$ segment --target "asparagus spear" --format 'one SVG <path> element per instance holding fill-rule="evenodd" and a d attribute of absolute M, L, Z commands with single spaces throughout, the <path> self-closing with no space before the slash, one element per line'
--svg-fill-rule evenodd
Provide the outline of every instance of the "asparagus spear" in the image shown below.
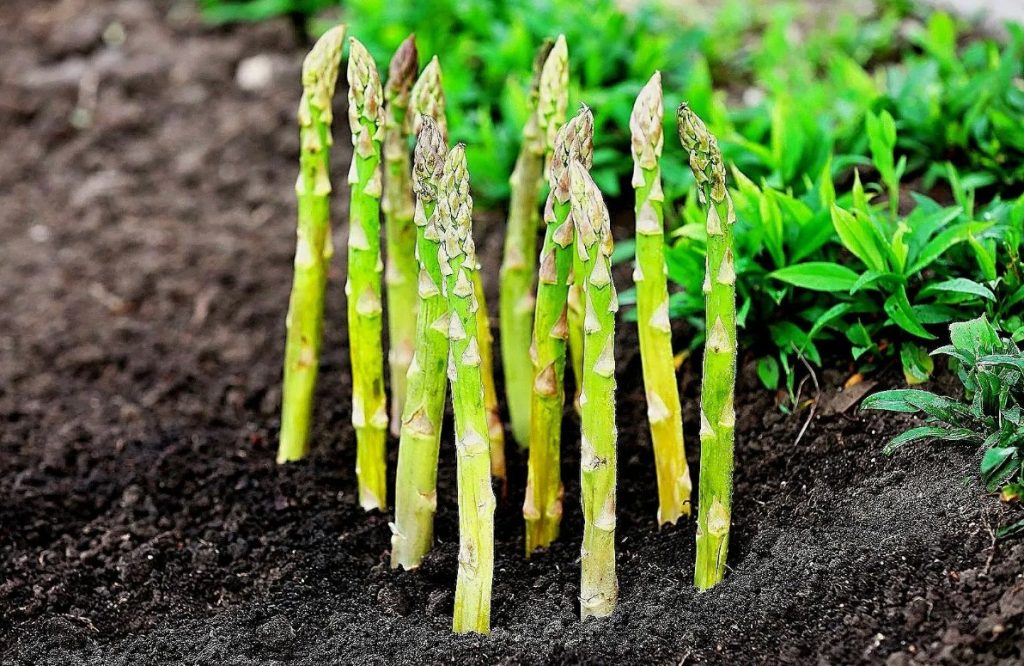
<path fill-rule="evenodd" d="M 583 365 L 583 344 L 584 338 L 583 323 L 584 317 L 581 291 L 576 281 L 570 278 L 569 290 L 567 295 L 568 349 L 575 385 L 575 392 L 573 402 L 574 409 L 580 414 L 579 401 L 582 389 Z"/>
<path fill-rule="evenodd" d="M 656 72 L 637 97 L 630 120 L 634 167 L 632 181 L 636 194 L 636 260 L 634 274 L 637 292 L 638 332 L 651 435 L 655 458 L 659 495 L 658 524 L 675 523 L 679 517 L 690 513 L 691 481 L 684 450 L 680 399 L 674 368 L 664 252 L 663 196 L 659 163 L 663 146 L 663 102 L 660 73 Z"/>
<path fill-rule="evenodd" d="M 399 47 L 392 58 L 384 91 L 385 126 L 383 151 L 384 165 L 384 187 L 381 203 L 385 226 L 386 258 L 385 280 L 387 301 L 390 349 L 388 358 L 391 384 L 391 429 L 393 435 L 399 436 L 406 395 L 406 379 L 415 344 L 418 270 L 415 254 L 416 238 L 408 143 L 410 124 L 405 121 L 411 91 L 418 69 L 418 57 L 414 35 L 410 35 Z"/>
<path fill-rule="evenodd" d="M 699 202 L 707 214 L 707 257 L 705 281 L 707 336 L 704 355 L 700 437 L 701 447 L 695 586 L 706 589 L 718 583 L 724 576 L 730 530 L 735 421 L 734 402 L 737 351 L 736 344 L 735 277 L 733 241 L 734 210 L 726 185 L 724 165 L 717 141 L 687 104 L 683 103 L 677 113 L 679 137 L 683 147 L 689 152 L 690 167 L 696 179 Z"/>
<path fill-rule="evenodd" d="M 567 295 L 572 262 L 573 231 L 570 215 L 568 166 L 574 159 L 589 167 L 592 162 L 593 116 L 588 108 L 584 107 L 558 131 L 549 170 L 550 191 L 544 213 L 547 226 L 540 262 L 537 298 L 531 351 L 534 375 L 532 390 L 530 445 L 526 494 L 523 510 L 526 527 L 526 553 L 528 557 L 535 549 L 547 547 L 558 535 L 562 506 L 563 491 L 560 474 L 560 441 L 564 399 L 563 383 L 568 332 L 567 317 Z"/>
<path fill-rule="evenodd" d="M 555 42 L 546 41 L 538 51 L 530 93 L 529 115 L 523 130 L 522 144 L 510 182 L 510 202 L 500 277 L 499 308 L 506 402 L 508 406 L 513 435 L 521 447 L 528 447 L 532 373 L 529 357 L 535 300 L 533 280 L 536 270 L 537 231 L 540 217 L 537 202 L 542 182 L 545 158 L 550 157 L 557 128 L 565 121 L 567 102 L 568 74 L 567 49 L 564 35 Z"/>
<path fill-rule="evenodd" d="M 447 386 L 446 367 L 448 356 L 448 302 L 442 291 L 444 281 L 438 257 L 441 235 L 436 212 L 438 188 L 447 149 L 441 132 L 434 120 L 425 115 L 420 121 L 415 150 L 413 178 L 416 193 L 415 223 L 417 228 L 416 255 L 419 263 L 417 328 L 413 361 L 409 367 L 407 400 L 402 418 L 395 491 L 395 521 L 393 525 L 391 566 L 409 569 L 419 566 L 432 544 L 434 514 L 436 509 L 436 482 L 439 447 Z"/>
<path fill-rule="evenodd" d="M 347 301 L 348 306 L 349 338 L 353 385 L 352 420 L 357 439 L 357 470 L 360 504 L 365 510 L 384 509 L 386 505 L 386 429 L 388 424 L 383 373 L 381 283 L 382 264 L 380 251 L 381 143 L 384 131 L 381 84 L 373 59 L 358 40 L 351 38 L 348 68 L 349 96 L 349 116 L 354 152 L 348 180 L 351 187 L 351 200 L 349 218 Z"/>
<path fill-rule="evenodd" d="M 477 325 L 478 300 L 473 285 L 472 274 L 478 270 L 472 233 L 472 206 L 464 146 L 460 144 L 452 149 L 445 160 L 440 186 L 438 207 L 443 236 L 439 258 L 450 310 L 448 374 L 450 380 L 455 415 L 460 534 L 459 568 L 457 577 L 453 627 L 455 632 L 489 633 L 490 599 L 493 570 L 493 517 L 495 502 L 490 479 L 487 414 L 485 408 Z"/>
<path fill-rule="evenodd" d="M 481 332 L 479 340 L 486 405 L 489 416 L 489 426 L 491 437 L 491 447 L 492 473 L 503 482 L 504 489 L 506 479 L 504 449 L 504 437 L 493 371 L 493 356 L 489 317 L 479 271 L 473 271 L 472 277 L 479 304 L 477 311 L 478 327 Z M 442 72 L 436 55 L 426 67 L 413 87 L 410 104 L 411 118 L 417 131 L 421 117 L 430 117 L 435 121 L 445 139 L 447 135 L 446 104 L 442 83 Z"/>
<path fill-rule="evenodd" d="M 614 540 L 616 519 L 616 451 L 614 325 L 618 304 L 610 270 L 612 243 L 608 210 L 586 167 L 576 160 L 569 166 L 571 214 L 575 229 L 574 275 L 585 305 L 583 352 L 584 370 L 581 381 L 581 481 L 584 533 L 581 554 L 581 618 L 611 615 L 617 599 Z"/>
<path fill-rule="evenodd" d="M 301 459 L 307 454 L 313 398 L 318 368 L 327 273 L 333 250 L 330 237 L 329 198 L 331 187 L 329 176 L 329 149 L 333 142 L 331 131 L 333 99 L 346 27 L 339 25 L 326 32 L 317 42 L 304 61 L 302 79 L 304 89 L 298 111 L 300 134 L 300 171 L 296 184 L 298 203 L 297 240 L 293 283 L 286 322 L 287 334 L 280 438 L 277 459 L 279 463 Z"/>

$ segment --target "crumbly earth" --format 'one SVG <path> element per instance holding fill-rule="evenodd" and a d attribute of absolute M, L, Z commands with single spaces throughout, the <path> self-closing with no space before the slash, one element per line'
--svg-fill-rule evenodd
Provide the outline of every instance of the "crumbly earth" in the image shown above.
<path fill-rule="evenodd" d="M 340 260 L 331 276 L 326 342 L 316 416 L 315 451 L 307 462 L 280 467 L 273 464 L 286 305 L 293 252 L 296 82 L 302 53 L 286 22 L 226 29 L 203 28 L 187 3 L 138 0 L 6 0 L 0 4 L 0 499 L 0 664 L 535 663 L 646 664 L 713 663 L 1019 663 L 1024 656 L 1024 546 L 991 538 L 1007 511 L 977 486 L 973 455 L 953 447 L 919 447 L 888 459 L 879 453 L 885 440 L 908 423 L 905 418 L 859 413 L 838 389 L 850 371 L 840 362 L 823 371 L 815 415 L 800 438 L 808 410 L 787 417 L 757 385 L 747 363 L 741 379 L 734 534 L 728 578 L 712 592 L 692 590 L 693 523 L 656 528 L 653 460 L 646 431 L 635 333 L 624 323 L 618 339 L 620 393 L 619 608 L 610 619 L 581 623 L 578 618 L 579 491 L 576 420 L 565 420 L 566 517 L 563 537 L 550 552 L 524 560 L 520 507 L 525 474 L 524 455 L 510 448 L 511 494 L 499 507 L 492 633 L 488 638 L 449 633 L 457 547 L 453 453 L 449 437 L 443 448 L 436 548 L 419 571 L 390 571 L 388 517 L 357 507 Z M 481 215 L 477 230 L 484 262 L 497 266 L 500 219 Z M 696 442 L 696 378 L 692 359 L 684 368 L 687 441 Z M 338 113 L 335 174 L 346 169 L 344 113 Z M 338 187 L 336 244 L 343 247 L 345 185 Z M 257 67 L 235 84 L 240 62 L 262 54 Z"/>

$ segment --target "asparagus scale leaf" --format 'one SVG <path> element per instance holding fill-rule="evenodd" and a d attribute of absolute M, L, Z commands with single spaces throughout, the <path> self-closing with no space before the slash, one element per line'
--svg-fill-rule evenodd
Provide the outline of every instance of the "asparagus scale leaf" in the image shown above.
<path fill-rule="evenodd" d="M 698 200 L 706 215 L 707 251 L 704 285 L 707 331 L 703 367 L 703 383 L 701 392 L 700 433 L 701 448 L 695 585 L 700 589 L 707 589 L 721 581 L 724 576 L 728 549 L 733 481 L 735 416 L 734 401 L 737 356 L 733 228 L 736 219 L 731 198 L 726 187 L 725 168 L 717 142 L 697 115 L 684 102 L 677 110 L 679 139 L 689 154 L 689 163 L 696 180 Z"/>
<path fill-rule="evenodd" d="M 330 232 L 329 201 L 331 186 L 329 175 L 329 151 L 332 144 L 332 102 L 339 70 L 346 26 L 339 25 L 326 32 L 318 41 L 305 59 L 302 73 L 303 91 L 297 115 L 300 133 L 300 172 L 295 186 L 298 203 L 297 239 L 293 283 L 286 322 L 287 334 L 284 368 L 281 427 L 277 459 L 279 463 L 298 460 L 306 456 L 308 447 L 313 399 L 318 369 L 328 268 L 333 251 Z"/>
<path fill-rule="evenodd" d="M 584 531 L 581 552 L 581 618 L 611 615 L 616 603 L 618 588 L 615 567 L 616 486 L 616 449 L 614 327 L 618 303 L 610 269 L 610 259 L 613 248 L 608 210 L 586 167 L 574 159 L 569 167 L 572 219 L 575 229 L 574 273 L 584 307 L 583 344 L 582 348 L 584 369 L 581 380 L 580 408 L 581 412 L 581 482 Z"/>
<path fill-rule="evenodd" d="M 500 272 L 499 312 L 506 401 L 508 406 L 513 435 L 522 448 L 529 444 L 532 365 L 529 358 L 535 302 L 534 284 L 537 262 L 537 232 L 540 220 L 538 202 L 545 163 L 550 158 L 557 129 L 565 122 L 568 87 L 568 61 L 565 37 L 560 35 L 556 42 L 547 42 L 538 50 L 530 93 L 528 118 L 523 130 L 521 147 L 510 181 L 510 203 L 504 243 L 503 261 Z"/>
<path fill-rule="evenodd" d="M 490 601 L 493 573 L 494 495 L 491 487 L 487 413 L 485 408 L 477 313 L 480 306 L 471 275 L 478 270 L 472 231 L 472 205 L 464 146 L 458 144 L 447 154 L 441 179 L 438 205 L 440 220 L 443 228 L 439 259 L 450 311 L 448 334 L 449 345 L 448 368 L 455 418 L 460 537 L 459 560 L 454 609 L 453 628 L 456 633 L 473 632 L 489 633 Z"/>
<path fill-rule="evenodd" d="M 633 277 L 636 285 L 638 330 L 650 429 L 655 458 L 659 499 L 658 524 L 674 523 L 682 516 L 689 515 L 692 486 L 684 448 L 680 399 L 673 357 L 665 258 L 663 195 L 659 162 L 663 146 L 663 99 L 660 73 L 655 73 L 638 96 L 630 119 L 631 145 L 634 167 L 632 181 L 636 198 L 636 259 Z"/>
<path fill-rule="evenodd" d="M 447 298 L 442 292 L 445 283 L 439 259 L 441 229 L 437 214 L 438 188 L 447 150 L 440 128 L 431 117 L 420 118 L 414 157 L 413 179 L 416 195 L 415 219 L 416 231 L 416 257 L 418 261 L 417 296 L 419 300 L 416 322 L 415 349 L 407 378 L 407 399 L 402 418 L 396 480 L 391 566 L 409 569 L 419 566 L 432 544 L 434 516 L 437 504 L 436 483 L 439 449 L 447 388 L 447 376 L 449 312 Z"/>
<path fill-rule="evenodd" d="M 385 282 L 390 346 L 388 356 L 391 392 L 391 430 L 393 435 L 399 436 L 406 395 L 406 377 L 414 350 L 416 330 L 416 313 L 418 305 L 417 286 L 418 267 L 415 255 L 416 235 L 408 138 L 411 133 L 406 118 L 411 92 L 418 70 L 418 56 L 414 35 L 410 35 L 398 48 L 391 60 L 384 90 L 384 138 L 383 142 L 384 186 L 381 202 L 384 218 L 386 253 Z"/>
<path fill-rule="evenodd" d="M 567 300 L 572 264 L 573 225 L 570 212 L 569 165 L 574 160 L 590 168 L 593 154 L 593 117 L 589 108 L 584 107 L 560 129 L 554 143 L 554 151 L 548 172 L 551 190 L 545 208 L 544 218 L 547 225 L 540 261 L 531 351 L 533 372 L 530 439 L 527 486 L 523 510 L 526 527 L 526 553 L 528 557 L 535 549 L 548 547 L 558 534 L 562 510 L 563 488 L 560 473 L 561 422 L 565 397 L 563 384 L 568 333 Z"/>
<path fill-rule="evenodd" d="M 346 288 L 353 387 L 352 421 L 357 437 L 356 471 L 358 479 L 360 505 L 367 510 L 386 508 L 386 432 L 388 417 L 384 392 L 381 284 L 383 266 L 380 243 L 380 200 L 382 195 L 381 146 L 384 133 L 383 94 L 375 63 L 363 45 L 351 37 L 348 68 L 349 96 L 349 120 L 354 150 L 348 181 L 351 187 L 348 250 L 348 278 Z"/>

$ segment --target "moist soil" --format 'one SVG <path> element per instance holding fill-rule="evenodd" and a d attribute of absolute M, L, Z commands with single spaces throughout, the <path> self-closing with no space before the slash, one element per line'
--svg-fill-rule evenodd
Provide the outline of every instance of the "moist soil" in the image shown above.
<path fill-rule="evenodd" d="M 840 390 L 851 369 L 833 362 L 801 391 L 815 404 L 788 416 L 759 388 L 747 358 L 740 379 L 733 543 L 727 580 L 701 595 L 691 587 L 695 529 L 690 521 L 658 529 L 652 465 L 634 328 L 624 323 L 618 335 L 620 444 L 618 554 L 621 600 L 612 618 L 579 622 L 577 597 L 580 537 L 577 421 L 570 413 L 565 426 L 566 513 L 562 539 L 549 551 L 524 560 L 521 509 L 525 457 L 510 444 L 510 493 L 496 511 L 497 555 L 490 637 L 450 634 L 457 547 L 453 450 L 448 435 L 442 450 L 436 547 L 418 571 L 390 570 L 388 515 L 365 512 L 356 505 L 341 256 L 332 272 L 312 456 L 300 464 L 274 465 L 281 357 L 293 246 L 297 83 L 303 48 L 286 21 L 218 30 L 200 25 L 190 4 L 133 0 L 0 3 L 0 509 L 0 664 L 529 663 L 679 664 L 684 663 L 1019 663 L 1024 653 L 1024 545 L 993 540 L 993 528 L 1011 517 L 976 481 L 976 454 L 953 447 L 921 446 L 892 457 L 880 455 L 883 443 L 910 423 L 909 418 L 856 411 L 855 398 L 867 385 Z M 477 234 L 493 298 L 501 216 L 480 215 Z M 695 360 L 683 365 L 686 436 L 697 443 Z M 243 91 L 234 76 L 243 59 L 260 55 L 265 77 Z M 343 108 L 339 108 L 334 173 L 345 174 L 347 162 Z M 344 184 L 336 191 L 336 247 L 346 238 Z M 869 379 L 885 387 L 899 381 L 891 369 Z"/>

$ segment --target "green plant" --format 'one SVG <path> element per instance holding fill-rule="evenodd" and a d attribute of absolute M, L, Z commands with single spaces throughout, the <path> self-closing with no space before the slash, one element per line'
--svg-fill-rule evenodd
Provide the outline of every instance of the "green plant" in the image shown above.
<path fill-rule="evenodd" d="M 384 132 L 383 93 L 374 61 L 358 39 L 350 38 L 348 71 L 349 93 L 349 121 L 354 149 L 349 179 L 351 194 L 349 219 L 347 300 L 350 356 L 352 368 L 352 420 L 357 440 L 356 470 L 359 481 L 359 502 L 365 510 L 386 508 L 386 433 L 388 417 L 384 392 L 381 288 L 380 199 L 382 194 L 381 145 Z"/>
<path fill-rule="evenodd" d="M 736 279 L 733 239 L 733 227 L 736 219 L 732 201 L 726 186 L 725 167 L 716 141 L 699 117 L 684 103 L 678 108 L 677 117 L 680 142 L 690 156 L 690 166 L 696 179 L 700 204 L 706 212 L 707 252 L 703 290 L 706 300 L 706 320 L 710 330 L 706 336 L 701 396 L 701 450 L 696 561 L 694 580 L 698 589 L 708 589 L 724 577 L 730 533 L 735 421 L 734 402 L 737 358 L 735 288 Z"/>
<path fill-rule="evenodd" d="M 434 119 L 426 116 L 419 120 L 414 162 L 414 182 L 416 194 L 415 222 L 417 229 L 417 255 L 419 264 L 416 345 L 408 379 L 408 397 L 402 419 L 395 485 L 395 520 L 393 526 L 391 566 L 409 569 L 418 566 L 432 545 L 434 515 L 437 503 L 436 482 L 439 448 L 447 387 L 446 370 L 449 354 L 448 325 L 449 315 L 447 298 L 441 293 L 444 278 L 439 260 L 441 230 L 437 214 L 438 186 L 447 150 L 443 136 Z"/>
<path fill-rule="evenodd" d="M 491 587 L 493 574 L 493 518 L 495 500 L 491 485 L 487 414 L 485 408 L 476 312 L 480 306 L 473 284 L 472 274 L 478 270 L 472 234 L 472 205 L 464 147 L 460 143 L 450 150 L 445 160 L 439 186 L 438 215 L 442 230 L 440 268 L 444 275 L 449 308 L 449 352 L 448 371 L 455 415 L 460 537 L 459 560 L 454 609 L 453 628 L 455 632 L 489 633 Z"/>
<path fill-rule="evenodd" d="M 963 401 L 916 389 L 882 391 L 865 398 L 861 408 L 907 413 L 924 413 L 925 425 L 914 427 L 891 440 L 885 449 L 888 454 L 908 443 L 925 439 L 966 442 L 983 448 L 980 472 L 985 488 L 991 492 L 1000 490 L 1004 500 L 1017 500 L 1024 494 L 1024 354 L 1012 340 L 1002 337 L 984 316 L 977 319 L 949 325 L 951 344 L 936 349 L 932 354 L 949 356 L 964 389 Z M 1002 536 L 1024 532 L 1024 520 L 999 529 Z"/>
<path fill-rule="evenodd" d="M 302 459 L 307 453 L 314 392 L 319 361 L 324 303 L 328 266 L 333 250 L 330 239 L 329 197 L 331 190 L 329 171 L 329 149 L 331 145 L 332 103 L 344 42 L 345 26 L 340 25 L 325 33 L 306 57 L 302 72 L 303 92 L 298 111 L 300 135 L 300 174 L 295 186 L 298 203 L 297 239 L 293 283 L 286 322 L 287 330 L 282 401 L 281 429 L 277 459 L 279 463 Z"/>
<path fill-rule="evenodd" d="M 546 41 L 538 51 L 534 66 L 534 77 L 530 89 L 528 118 L 523 128 L 521 148 L 510 181 L 510 198 L 499 287 L 499 313 L 506 402 L 508 406 L 513 435 L 521 447 L 528 446 L 532 375 L 529 351 L 531 343 L 535 299 L 534 284 L 537 262 L 537 235 L 540 219 L 538 202 L 545 164 L 550 158 L 557 130 L 565 121 L 568 91 L 568 55 L 564 36 L 560 36 L 556 43 Z"/>
<path fill-rule="evenodd" d="M 410 35 L 399 47 L 392 58 L 384 91 L 385 128 L 383 146 L 384 172 L 384 187 L 381 203 L 384 219 L 387 264 L 385 276 L 389 331 L 389 356 L 391 399 L 391 432 L 399 436 L 406 395 L 406 378 L 415 346 L 418 268 L 415 255 L 416 235 L 408 143 L 412 125 L 406 119 L 411 90 L 418 73 L 418 56 L 414 36 Z"/>
<path fill-rule="evenodd" d="M 533 332 L 533 371 L 530 439 L 527 484 L 523 510 L 526 527 L 526 556 L 539 548 L 545 548 L 557 537 L 561 518 L 563 489 L 560 472 L 561 427 L 565 397 L 564 374 L 568 333 L 567 300 L 572 261 L 573 228 L 570 213 L 568 166 L 575 160 L 588 167 L 593 161 L 593 117 L 589 108 L 584 107 L 560 129 L 554 143 L 554 150 L 548 170 L 550 189 L 544 215 L 547 226 L 540 258 L 537 295 Z"/>
<path fill-rule="evenodd" d="M 658 524 L 675 523 L 682 515 L 689 515 L 692 487 L 684 446 L 680 398 L 673 357 L 665 258 L 663 195 L 659 162 L 664 142 L 663 121 L 664 112 L 660 73 L 656 73 L 638 95 L 630 122 L 633 135 L 631 143 L 634 166 L 633 185 L 635 189 L 636 247 L 633 279 L 636 284 L 638 327 L 643 374 L 651 436 L 655 457 L 659 495 Z"/>
<path fill-rule="evenodd" d="M 581 552 L 581 617 L 603 617 L 611 614 L 616 604 L 618 589 L 615 566 L 616 486 L 615 358 L 614 351 L 615 314 L 619 309 L 609 264 L 613 246 L 609 214 L 601 195 L 583 163 L 573 158 L 569 166 L 571 221 L 574 227 L 573 270 L 584 306 L 583 345 L 582 349 L 584 369 L 580 379 L 581 387 L 581 487 L 584 530 Z"/>

